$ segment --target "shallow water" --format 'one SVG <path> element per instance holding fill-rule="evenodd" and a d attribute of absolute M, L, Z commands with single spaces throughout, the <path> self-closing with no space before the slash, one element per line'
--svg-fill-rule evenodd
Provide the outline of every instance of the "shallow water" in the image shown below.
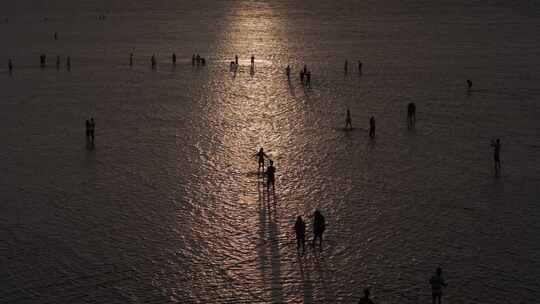
<path fill-rule="evenodd" d="M 540 135 L 538 96 L 539 8 L 533 3 L 426 1 L 341 2 L 319 1 L 200 1 L 196 3 L 157 1 L 57 1 L 3 2 L 9 22 L 0 24 L 3 41 L 0 60 L 13 59 L 15 68 L 11 76 L 4 66 L 0 71 L 1 182 L 0 187 L 0 303 L 354 303 L 368 285 L 377 303 L 425 303 L 430 301 L 429 276 L 441 264 L 449 283 L 444 297 L 451 303 L 535 303 L 540 295 L 539 235 Z M 323 253 L 310 250 L 304 257 L 298 257 L 292 228 L 297 214 L 307 218 L 309 234 L 313 209 L 321 209 L 328 223 Z M 254 153 L 263 146 L 277 166 L 276 192 L 269 197 L 257 175 Z M 493 178 L 491 138 L 502 138 L 502 177 Z M 97 123 L 95 149 L 85 149 L 84 122 L 91 115 Z M 417 104 L 417 126 L 408 131 L 404 114 L 409 101 Z M 311 89 L 301 86 L 297 74 L 305 62 L 313 73 Z M 207 67 L 193 67 L 189 60 L 194 52 L 207 58 Z M 373 141 L 367 136 L 369 116 L 376 116 L 377 134 Z M 354 131 L 344 131 L 346 107 L 351 108 Z M 228 64 L 237 53 L 241 58 L 238 73 L 230 73 Z M 49 65 L 41 71 L 38 56 L 46 51 Z M 286 64 L 293 66 L 290 83 L 283 74 Z M 149 58 L 156 53 L 158 69 L 150 69 Z M 255 72 L 250 74 L 249 55 L 256 56 Z M 473 92 L 466 93 L 465 79 L 473 79 Z M 173 50 L 180 60 L 174 68 L 169 61 Z M 73 62 L 71 72 L 63 65 L 68 54 Z M 63 56 L 60 70 L 54 67 L 56 54 Z M 356 61 L 363 60 L 363 74 L 357 75 Z M 131 51 L 136 55 L 134 67 L 127 66 Z M 349 74 L 343 74 L 344 59 L 349 59 Z"/>

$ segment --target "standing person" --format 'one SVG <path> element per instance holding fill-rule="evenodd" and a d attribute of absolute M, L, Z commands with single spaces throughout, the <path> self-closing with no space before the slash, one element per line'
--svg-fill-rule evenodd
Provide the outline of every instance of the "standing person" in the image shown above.
<path fill-rule="evenodd" d="M 95 126 L 95 122 L 93 118 L 90 118 L 89 130 L 89 134 L 91 139 L 92 146 L 94 143 Z"/>
<path fill-rule="evenodd" d="M 437 299 L 439 304 L 443 303 L 442 302 L 442 289 L 447 286 L 447 284 L 444 279 L 442 275 L 442 271 L 441 267 L 438 267 L 434 276 L 433 275 L 429 281 L 429 282 L 432 288 L 432 304 L 436 304 Z"/>
<path fill-rule="evenodd" d="M 415 113 L 416 107 L 414 103 L 409 103 L 407 107 L 407 117 L 408 127 L 411 128 L 415 126 Z"/>
<path fill-rule="evenodd" d="M 359 300 L 358 304 L 374 304 L 374 302 L 369 298 L 370 296 L 370 290 L 367 288 L 365 288 L 364 291 L 364 297 L 363 297 Z"/>
<path fill-rule="evenodd" d="M 12 60 L 10 58 L 8 61 L 8 66 L 9 72 L 12 72 L 13 68 Z"/>
<path fill-rule="evenodd" d="M 347 108 L 346 115 L 346 125 L 345 129 L 347 129 L 347 127 L 351 127 L 349 128 L 352 129 L 352 121 L 350 112 L 349 108 Z"/>
<path fill-rule="evenodd" d="M 497 177 L 500 173 L 501 167 L 500 156 L 500 152 L 501 146 L 500 139 L 497 138 L 496 141 L 491 140 L 491 147 L 493 147 L 494 163 L 495 174 Z"/>
<path fill-rule="evenodd" d="M 375 136 L 375 120 L 374 116 L 371 116 L 371 117 L 369 121 L 370 127 L 369 132 L 369 136 L 372 138 L 376 137 Z"/>
<path fill-rule="evenodd" d="M 468 87 L 468 91 L 470 91 L 472 87 L 472 81 L 468 79 L 467 82 Z"/>
<path fill-rule="evenodd" d="M 286 74 L 288 79 L 290 79 L 290 74 L 291 70 L 290 65 L 287 65 L 286 70 Z"/>
<path fill-rule="evenodd" d="M 54 40 L 58 40 L 58 34 L 56 31 L 54 34 Z"/>
<path fill-rule="evenodd" d="M 235 55 L 235 64 L 238 65 L 238 55 Z"/>
<path fill-rule="evenodd" d="M 69 55 L 67 58 L 67 60 L 66 64 L 68 71 L 71 69 L 71 60 Z"/>
<path fill-rule="evenodd" d="M 251 65 L 252 67 L 256 64 L 254 62 L 255 58 L 254 55 L 252 55 L 251 58 Z"/>
<path fill-rule="evenodd" d="M 360 61 L 358 61 L 358 66 L 359 74 L 362 74 L 362 62 Z"/>
<path fill-rule="evenodd" d="M 314 220 L 313 223 L 313 230 L 314 236 L 312 244 L 312 247 L 315 247 L 316 240 L 319 239 L 319 243 L 320 251 L 322 251 L 323 235 L 323 234 L 325 230 L 325 219 L 324 217 L 318 209 L 316 209 L 313 215 Z"/>
<path fill-rule="evenodd" d="M 129 64 L 131 67 L 133 64 L 133 60 L 134 54 L 132 53 L 130 53 Z"/>
<path fill-rule="evenodd" d="M 302 253 L 305 253 L 305 230 L 306 226 L 301 216 L 298 216 L 296 221 L 295 224 L 294 228 L 296 236 L 297 244 L 297 251 L 300 251 L 300 247 L 302 247 Z"/>
<path fill-rule="evenodd" d="M 344 67 L 344 69 L 345 75 L 348 71 L 348 60 L 345 60 Z"/>
<path fill-rule="evenodd" d="M 151 65 L 154 70 L 156 67 L 156 59 L 154 53 L 151 58 Z"/>
<path fill-rule="evenodd" d="M 256 156 L 258 159 L 258 170 L 260 170 L 262 168 L 264 172 L 265 164 L 265 157 L 268 158 L 268 155 L 264 153 L 264 151 L 262 147 L 261 147 L 259 151 L 252 156 Z"/>
<path fill-rule="evenodd" d="M 275 191 L 275 175 L 276 169 L 273 165 L 273 161 L 271 160 L 270 159 L 270 164 L 267 169 L 266 171 L 267 177 L 267 192 L 269 192 L 270 185 L 271 183 L 272 187 L 273 191 Z"/>
<path fill-rule="evenodd" d="M 90 139 L 90 137 L 91 131 L 90 133 L 91 128 L 91 124 L 89 120 L 87 119 L 85 124 L 86 128 L 86 142 L 88 143 Z"/>
<path fill-rule="evenodd" d="M 172 55 L 172 61 L 173 65 L 176 65 L 176 55 L 174 52 Z"/>

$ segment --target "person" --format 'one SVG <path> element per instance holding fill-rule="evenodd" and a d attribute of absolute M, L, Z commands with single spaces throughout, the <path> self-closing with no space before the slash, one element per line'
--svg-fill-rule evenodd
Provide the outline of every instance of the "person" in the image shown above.
<path fill-rule="evenodd" d="M 416 107 L 414 103 L 409 103 L 407 107 L 407 118 L 408 126 L 409 128 L 414 127 L 415 123 L 415 113 Z"/>
<path fill-rule="evenodd" d="M 286 74 L 288 79 L 290 78 L 290 74 L 291 70 L 290 65 L 287 65 L 286 70 Z"/>
<path fill-rule="evenodd" d="M 87 118 L 85 125 L 86 123 L 86 139 L 87 143 L 88 143 L 90 139 L 90 135 L 91 125 L 90 121 Z"/>
<path fill-rule="evenodd" d="M 467 82 L 469 92 L 470 91 L 472 87 L 472 81 L 468 79 Z"/>
<path fill-rule="evenodd" d="M 95 126 L 95 122 L 93 118 L 90 118 L 89 130 L 89 134 L 91 139 L 92 146 L 94 143 Z"/>
<path fill-rule="evenodd" d="M 57 56 L 56 61 L 56 65 L 57 71 L 60 67 L 60 56 Z"/>
<path fill-rule="evenodd" d="M 309 70 L 306 75 L 306 84 L 309 88 L 310 87 L 311 77 L 311 73 Z"/>
<path fill-rule="evenodd" d="M 151 64 L 152 68 L 155 68 L 156 66 L 156 59 L 154 53 L 151 58 Z"/>
<path fill-rule="evenodd" d="M 315 247 L 316 240 L 319 239 L 319 247 L 322 252 L 323 234 L 325 230 L 325 219 L 324 217 L 318 209 L 316 209 L 313 215 L 314 219 L 313 224 L 313 230 L 314 236 L 312 244 L 312 247 Z"/>
<path fill-rule="evenodd" d="M 493 147 L 494 159 L 494 164 L 495 174 L 497 177 L 500 173 L 501 166 L 500 159 L 500 150 L 501 148 L 500 139 L 497 138 L 496 141 L 491 140 L 491 147 Z"/>
<path fill-rule="evenodd" d="M 432 288 L 432 304 L 436 304 L 436 303 L 438 299 L 438 304 L 441 304 L 442 298 L 442 288 L 447 286 L 447 284 L 444 279 L 442 275 L 442 271 L 441 267 L 437 267 L 435 275 L 430 278 L 429 282 Z"/>
<path fill-rule="evenodd" d="M 174 66 L 176 63 L 176 55 L 174 52 L 172 55 L 172 62 Z"/>
<path fill-rule="evenodd" d="M 362 74 L 362 62 L 360 61 L 358 61 L 358 66 L 359 74 Z"/>
<path fill-rule="evenodd" d="M 253 155 L 256 156 L 258 159 L 258 168 L 260 171 L 261 167 L 264 171 L 265 163 L 265 157 L 268 158 L 268 155 L 264 153 L 264 149 L 261 147 L 259 151 Z"/>
<path fill-rule="evenodd" d="M 192 56 L 192 65 L 194 66 L 196 62 L 196 57 L 194 53 Z"/>
<path fill-rule="evenodd" d="M 58 35 L 56 31 L 54 34 L 54 40 L 58 40 Z"/>
<path fill-rule="evenodd" d="M 344 72 L 347 73 L 348 71 L 348 62 L 349 61 L 345 60 L 344 68 Z"/>
<path fill-rule="evenodd" d="M 8 66 L 9 72 L 12 72 L 13 68 L 12 60 L 10 58 L 8 61 Z"/>
<path fill-rule="evenodd" d="M 41 54 L 40 57 L 40 64 L 42 68 L 44 68 L 46 64 L 46 56 L 45 54 Z"/>
<path fill-rule="evenodd" d="M 235 64 L 238 65 L 238 55 L 235 55 Z"/>
<path fill-rule="evenodd" d="M 301 70 L 300 73 L 300 79 L 303 85 L 304 81 L 304 74 L 305 74 L 303 70 Z"/>
<path fill-rule="evenodd" d="M 373 138 L 375 137 L 375 120 L 374 116 L 371 116 L 369 122 L 370 124 L 369 135 L 372 139 Z"/>
<path fill-rule="evenodd" d="M 307 71 L 307 65 L 304 65 L 303 69 L 303 73 L 306 74 L 307 74 L 308 69 Z"/>
<path fill-rule="evenodd" d="M 295 224 L 294 228 L 296 236 L 297 244 L 297 251 L 300 251 L 300 247 L 302 247 L 302 253 L 305 253 L 305 232 L 306 226 L 301 216 L 298 216 L 296 221 Z"/>
<path fill-rule="evenodd" d="M 351 116 L 349 108 L 347 108 L 346 115 L 346 127 L 344 128 L 350 127 L 351 130 L 352 128 L 352 123 Z"/>
<path fill-rule="evenodd" d="M 70 56 L 68 56 L 67 59 L 66 65 L 68 70 L 72 69 L 71 68 L 71 63 Z"/>
<path fill-rule="evenodd" d="M 200 62 L 201 60 L 201 65 L 204 66 L 205 66 L 206 62 L 204 57 L 201 57 Z"/>
<path fill-rule="evenodd" d="M 253 54 L 251 57 L 251 66 L 254 66 L 255 63 L 254 62 L 255 58 Z"/>
<path fill-rule="evenodd" d="M 132 66 L 133 64 L 133 60 L 134 54 L 132 53 L 130 53 L 129 65 Z"/>
<path fill-rule="evenodd" d="M 364 291 L 364 297 L 363 297 L 359 300 L 358 304 L 374 304 L 374 302 L 369 298 L 370 296 L 370 290 L 367 288 L 365 288 Z"/>
<path fill-rule="evenodd" d="M 266 171 L 267 177 L 267 191 L 269 191 L 270 185 L 270 184 L 272 185 L 272 189 L 275 190 L 275 175 L 276 169 L 273 165 L 273 161 L 271 160 L 270 159 L 270 164 L 267 169 Z"/>

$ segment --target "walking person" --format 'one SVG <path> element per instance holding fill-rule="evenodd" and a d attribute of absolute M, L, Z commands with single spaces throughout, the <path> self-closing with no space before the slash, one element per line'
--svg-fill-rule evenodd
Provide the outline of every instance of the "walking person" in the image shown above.
<path fill-rule="evenodd" d="M 174 52 L 172 55 L 172 61 L 173 65 L 176 65 L 176 55 Z"/>
<path fill-rule="evenodd" d="M 362 74 L 362 62 L 360 61 L 358 61 L 358 66 L 359 74 Z"/>
<path fill-rule="evenodd" d="M 10 73 L 12 72 L 13 68 L 12 60 L 10 58 L 8 61 L 8 68 Z"/>
<path fill-rule="evenodd" d="M 499 176 L 501 168 L 500 155 L 501 146 L 500 139 L 497 138 L 496 141 L 491 140 L 491 147 L 493 147 L 494 164 L 494 168 L 495 176 Z"/>
<path fill-rule="evenodd" d="M 447 286 L 447 284 L 444 279 L 442 275 L 442 271 L 441 267 L 438 267 L 434 276 L 433 275 L 429 281 L 429 282 L 432 288 L 432 304 L 436 304 L 437 301 L 439 303 L 437 304 L 442 304 L 442 289 Z"/>
<path fill-rule="evenodd" d="M 348 60 L 345 60 L 344 67 L 344 73 L 347 74 L 348 72 Z"/>
<path fill-rule="evenodd" d="M 319 240 L 319 247 L 321 252 L 322 250 L 323 238 L 323 234 L 325 230 L 325 219 L 324 217 L 318 209 L 316 209 L 313 215 L 314 220 L 313 221 L 313 229 L 314 237 L 312 243 L 312 247 L 315 247 L 316 241 L 318 238 Z"/>
<path fill-rule="evenodd" d="M 255 61 L 254 63 L 255 58 L 253 54 L 251 57 L 251 67 L 254 67 L 255 63 Z"/>
<path fill-rule="evenodd" d="M 375 128 L 376 128 L 375 124 L 375 120 L 374 116 L 371 116 L 369 122 L 370 126 L 369 133 L 370 138 L 372 138 L 372 140 L 375 136 Z"/>
<path fill-rule="evenodd" d="M 130 53 L 129 64 L 131 66 L 133 66 L 133 60 L 134 54 L 132 53 Z"/>
<path fill-rule="evenodd" d="M 347 127 L 350 127 L 351 131 L 353 127 L 352 126 L 352 121 L 350 112 L 349 108 L 347 108 L 346 115 L 346 125 L 345 129 L 347 129 Z"/>
<path fill-rule="evenodd" d="M 266 171 L 267 177 L 267 192 L 269 192 L 270 186 L 271 184 L 272 186 L 272 190 L 275 191 L 275 175 L 276 169 L 273 165 L 273 162 L 274 161 L 270 160 L 270 164 L 267 169 Z"/>
<path fill-rule="evenodd" d="M 468 91 L 470 91 L 472 87 L 472 81 L 468 79 L 466 82 L 467 82 L 468 87 Z"/>
<path fill-rule="evenodd" d="M 306 226 L 301 216 L 298 216 L 296 221 L 295 224 L 294 228 L 296 236 L 297 244 L 297 249 L 298 253 L 300 251 L 300 247 L 302 247 L 302 254 L 305 253 L 305 232 Z"/>
<path fill-rule="evenodd" d="M 87 144 L 89 143 L 90 139 L 90 134 L 91 124 L 89 120 L 87 119 L 85 123 L 86 131 L 86 140 Z"/>
<path fill-rule="evenodd" d="M 264 171 L 265 165 L 265 158 L 268 158 L 268 156 L 265 152 L 264 154 L 264 149 L 261 147 L 259 151 L 252 156 L 256 156 L 258 160 L 258 170 L 259 172 L 262 167 L 263 172 Z"/>

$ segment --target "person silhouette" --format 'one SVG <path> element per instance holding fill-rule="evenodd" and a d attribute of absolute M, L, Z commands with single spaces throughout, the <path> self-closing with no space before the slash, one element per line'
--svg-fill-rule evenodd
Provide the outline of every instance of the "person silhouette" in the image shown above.
<path fill-rule="evenodd" d="M 156 67 L 156 59 L 154 53 L 151 57 L 151 66 L 154 70 Z"/>
<path fill-rule="evenodd" d="M 196 57 L 194 53 L 192 56 L 192 66 L 195 66 L 196 61 Z"/>
<path fill-rule="evenodd" d="M 287 65 L 286 70 L 286 75 L 289 80 L 290 78 L 290 74 L 291 70 L 290 65 Z"/>
<path fill-rule="evenodd" d="M 300 73 L 300 79 L 302 83 L 303 85 L 304 83 L 304 76 L 305 74 L 303 70 L 301 70 Z"/>
<path fill-rule="evenodd" d="M 415 113 L 416 107 L 414 103 L 409 103 L 407 107 L 407 117 L 408 127 L 411 128 L 415 126 Z"/>
<path fill-rule="evenodd" d="M 54 34 L 54 40 L 58 40 L 58 34 L 56 31 Z"/>
<path fill-rule="evenodd" d="M 306 75 L 306 83 L 307 87 L 309 87 L 310 89 L 311 85 L 310 87 L 311 79 L 311 73 L 309 70 Z"/>
<path fill-rule="evenodd" d="M 255 58 L 253 54 L 251 57 L 251 66 L 253 67 L 255 64 Z"/>
<path fill-rule="evenodd" d="M 296 221 L 295 224 L 294 228 L 296 236 L 297 244 L 297 251 L 300 251 L 300 247 L 302 247 L 302 253 L 305 253 L 305 232 L 306 226 L 301 216 L 298 216 Z"/>
<path fill-rule="evenodd" d="M 375 136 L 375 120 L 374 116 L 371 116 L 370 120 L 369 121 L 370 127 L 369 132 L 369 136 L 373 139 Z"/>
<path fill-rule="evenodd" d="M 500 156 L 500 152 L 501 146 L 500 139 L 497 138 L 496 141 L 491 140 L 491 147 L 493 147 L 494 164 L 495 174 L 497 177 L 500 173 L 501 167 Z"/>
<path fill-rule="evenodd" d="M 437 301 L 438 303 L 439 304 L 443 303 L 442 302 L 442 289 L 447 286 L 447 284 L 444 279 L 442 275 L 442 271 L 441 267 L 437 267 L 435 275 L 430 278 L 429 282 L 432 288 L 432 304 L 436 304 Z"/>
<path fill-rule="evenodd" d="M 256 156 L 258 159 L 258 170 L 260 170 L 262 168 L 264 171 L 265 165 L 265 158 L 268 158 L 268 156 L 265 152 L 264 154 L 264 149 L 261 147 L 259 151 L 252 156 Z"/>
<path fill-rule="evenodd" d="M 472 87 L 472 81 L 468 79 L 467 82 L 468 87 L 468 91 L 470 91 Z"/>
<path fill-rule="evenodd" d="M 304 65 L 303 69 L 303 73 L 306 74 L 307 74 L 308 68 L 307 70 L 307 65 Z"/>
<path fill-rule="evenodd" d="M 273 165 L 273 161 L 271 160 L 270 159 L 270 164 L 267 168 L 266 172 L 267 176 L 267 192 L 269 192 L 270 185 L 272 185 L 272 190 L 275 191 L 275 175 L 276 169 Z"/>
<path fill-rule="evenodd" d="M 344 67 L 344 72 L 347 73 L 348 71 L 348 60 L 345 60 Z"/>
<path fill-rule="evenodd" d="M 176 63 L 176 54 L 174 53 L 172 53 L 172 62 L 174 66 Z"/>
<path fill-rule="evenodd" d="M 91 124 L 89 120 L 87 119 L 85 123 L 86 129 L 86 139 L 87 143 L 89 142 L 90 138 L 91 130 L 90 132 L 91 128 Z"/>
<path fill-rule="evenodd" d="M 56 59 L 56 69 L 59 70 L 60 66 L 60 56 L 57 56 Z"/>
<path fill-rule="evenodd" d="M 95 123 L 94 118 L 90 118 L 89 127 L 89 134 L 91 141 L 92 146 L 94 143 L 95 127 Z"/>
<path fill-rule="evenodd" d="M 370 296 L 370 290 L 367 288 L 365 288 L 364 291 L 364 297 L 363 297 L 359 300 L 358 304 L 374 304 L 374 302 L 369 298 Z"/>
<path fill-rule="evenodd" d="M 238 65 L 238 55 L 235 55 L 235 64 Z"/>
<path fill-rule="evenodd" d="M 69 55 L 66 60 L 67 61 L 66 64 L 68 71 L 71 69 L 71 60 Z"/>
<path fill-rule="evenodd" d="M 133 53 L 130 53 L 129 64 L 131 67 L 133 65 L 133 61 L 134 55 Z"/>
<path fill-rule="evenodd" d="M 314 237 L 312 243 L 312 247 L 315 247 L 316 240 L 319 239 L 319 247 L 321 252 L 322 250 L 323 238 L 323 234 L 325 230 L 325 219 L 324 217 L 318 209 L 316 209 L 313 215 L 314 220 L 313 221 L 313 229 Z"/>
<path fill-rule="evenodd" d="M 360 61 L 358 61 L 358 66 L 359 74 L 362 74 L 362 62 Z"/>
<path fill-rule="evenodd" d="M 8 59 L 8 68 L 10 73 L 12 72 L 13 68 L 12 60 L 10 59 Z"/>
<path fill-rule="evenodd" d="M 351 131 L 353 127 L 352 126 L 352 121 L 350 112 L 349 108 L 347 108 L 346 115 L 346 124 L 345 129 L 347 129 L 347 127 L 350 127 Z"/>

